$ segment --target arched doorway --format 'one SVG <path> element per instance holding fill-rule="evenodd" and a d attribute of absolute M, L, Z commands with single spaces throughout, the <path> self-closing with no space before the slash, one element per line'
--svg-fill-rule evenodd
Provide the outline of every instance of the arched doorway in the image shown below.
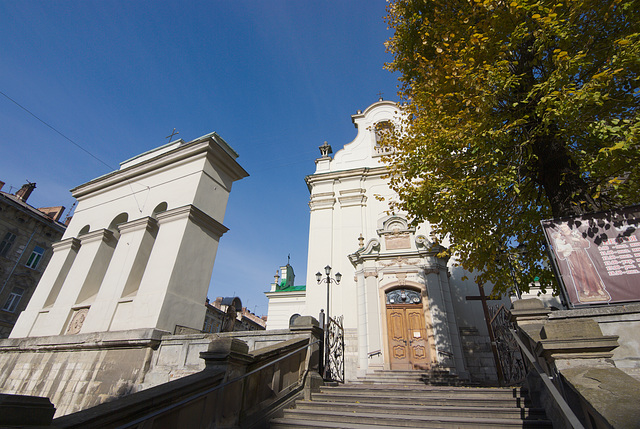
<path fill-rule="evenodd" d="M 391 370 L 425 370 L 430 368 L 431 360 L 430 349 L 425 320 L 421 294 L 417 291 L 409 289 L 394 289 L 386 293 L 386 309 L 390 364 Z"/>

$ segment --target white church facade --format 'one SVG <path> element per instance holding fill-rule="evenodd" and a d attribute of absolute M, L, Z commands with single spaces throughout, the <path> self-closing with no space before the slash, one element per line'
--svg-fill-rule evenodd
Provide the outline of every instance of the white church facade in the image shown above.
<path fill-rule="evenodd" d="M 400 119 L 401 112 L 397 103 L 381 100 L 352 116 L 357 132 L 355 139 L 331 156 L 331 148 L 326 144 L 320 147 L 322 156 L 316 160 L 316 172 L 305 179 L 310 192 L 310 224 L 306 287 L 303 295 L 299 289 L 295 297 L 284 292 L 270 295 L 267 329 L 284 328 L 288 318 L 295 313 L 317 317 L 321 310 L 326 308 L 327 285 L 326 280 L 318 284 L 315 272 L 325 273 L 324 266 L 330 266 L 332 276 L 339 272 L 342 276 L 340 283 L 330 285 L 329 316 L 344 316 L 346 378 L 352 379 L 375 369 L 425 369 L 439 367 L 465 378 L 478 369 L 491 372 L 492 362 L 477 362 L 480 355 L 491 360 L 486 327 L 480 302 L 465 300 L 468 295 L 478 295 L 478 289 L 471 275 L 458 267 L 451 261 L 437 256 L 442 249 L 441 245 L 431 241 L 429 224 L 425 222 L 413 228 L 404 214 L 390 212 L 389 202 L 395 195 L 388 183 L 386 166 L 382 163 L 383 148 L 379 146 L 376 130 Z M 472 378 L 488 379 L 493 375 L 484 373 Z M 285 308 L 285 299 L 292 305 L 288 313 Z"/>

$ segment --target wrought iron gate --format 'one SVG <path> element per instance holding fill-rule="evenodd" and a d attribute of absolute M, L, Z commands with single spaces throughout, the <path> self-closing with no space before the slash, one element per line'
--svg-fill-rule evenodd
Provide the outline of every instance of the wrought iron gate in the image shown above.
<path fill-rule="evenodd" d="M 524 360 L 519 347 L 509 330 L 517 328 L 509 319 L 510 313 L 503 304 L 496 306 L 489 306 L 490 324 L 497 353 L 498 361 L 496 365 L 500 381 L 505 385 L 515 385 L 521 383 L 524 379 L 527 372 Z"/>
<path fill-rule="evenodd" d="M 327 354 L 325 362 L 325 380 L 338 381 L 336 382 L 344 383 L 344 339 L 343 316 L 338 316 L 334 319 L 329 317 L 326 334 L 327 338 L 326 342 L 327 346 Z"/>

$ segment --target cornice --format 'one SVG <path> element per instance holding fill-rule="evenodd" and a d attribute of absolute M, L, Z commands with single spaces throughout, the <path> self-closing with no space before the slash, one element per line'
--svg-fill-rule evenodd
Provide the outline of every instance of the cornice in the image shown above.
<path fill-rule="evenodd" d="M 150 231 L 156 230 L 158 227 L 158 221 L 151 217 L 144 217 L 139 219 L 128 222 L 118 225 L 118 229 L 122 235 L 123 234 L 143 229 Z"/>
<path fill-rule="evenodd" d="M 96 241 L 103 241 L 107 243 L 114 241 L 116 241 L 114 234 L 111 230 L 105 229 L 98 229 L 100 230 L 93 231 L 78 237 L 82 245 Z"/>
<path fill-rule="evenodd" d="M 366 195 L 361 194 L 357 195 L 353 195 L 343 196 L 338 197 L 338 201 L 341 207 L 364 206 L 366 205 L 367 198 Z"/>
<path fill-rule="evenodd" d="M 53 251 L 60 251 L 64 250 L 69 249 L 76 251 L 81 247 L 81 241 L 77 238 L 71 237 L 52 244 Z"/>
<path fill-rule="evenodd" d="M 310 199 L 309 206 L 312 211 L 322 209 L 331 209 L 334 207 L 336 200 L 334 192 L 328 192 L 326 193 L 322 193 L 312 194 Z"/>
<path fill-rule="evenodd" d="M 157 220 L 160 225 L 170 222 L 186 218 L 188 218 L 197 225 L 200 226 L 214 234 L 218 238 L 228 231 L 228 228 L 198 208 L 192 205 L 187 205 L 173 209 L 157 214 Z"/>
<path fill-rule="evenodd" d="M 235 181 L 249 175 L 213 138 L 209 137 L 205 140 L 197 140 L 178 147 L 170 151 L 162 153 L 157 156 L 121 170 L 117 170 L 92 180 L 71 190 L 72 196 L 78 199 L 87 195 L 156 170 L 183 160 L 200 156 L 205 156 L 209 159 L 218 167 L 223 168 Z"/>
<path fill-rule="evenodd" d="M 306 184 L 310 187 L 317 182 L 321 181 L 341 179 L 352 177 L 364 177 L 379 176 L 387 174 L 387 167 L 383 166 L 378 166 L 374 167 L 363 167 L 351 169 L 316 173 L 305 177 Z"/>
<path fill-rule="evenodd" d="M 307 291 L 304 290 L 300 291 L 282 291 L 268 292 L 264 292 L 264 293 L 267 297 L 268 298 L 287 298 L 306 297 L 306 292 Z"/>
<path fill-rule="evenodd" d="M 15 196 L 4 192 L 0 191 L 0 200 L 18 211 L 27 215 L 32 218 L 37 222 L 53 229 L 60 233 L 64 233 L 66 229 L 66 225 L 58 221 L 55 221 L 36 208 L 23 201 L 17 200 Z"/>

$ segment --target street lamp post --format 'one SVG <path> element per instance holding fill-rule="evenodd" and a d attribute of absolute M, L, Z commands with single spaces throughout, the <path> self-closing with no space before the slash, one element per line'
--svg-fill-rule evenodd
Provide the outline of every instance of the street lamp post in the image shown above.
<path fill-rule="evenodd" d="M 323 377 L 326 381 L 330 379 L 329 361 L 329 334 L 328 329 L 330 314 L 329 310 L 330 304 L 330 285 L 333 281 L 337 286 L 340 282 L 342 276 L 340 272 L 336 272 L 335 279 L 330 276 L 332 268 L 328 265 L 325 268 L 326 279 L 320 272 L 316 273 L 317 284 L 321 284 L 323 282 L 327 282 L 327 294 L 326 317 L 326 321 L 324 327 L 325 358 L 324 373 Z"/>

